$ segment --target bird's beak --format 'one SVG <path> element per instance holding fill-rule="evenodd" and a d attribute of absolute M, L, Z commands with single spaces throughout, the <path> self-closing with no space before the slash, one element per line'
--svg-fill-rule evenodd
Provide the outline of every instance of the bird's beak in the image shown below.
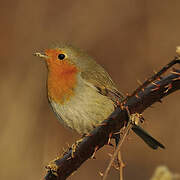
<path fill-rule="evenodd" d="M 47 59 L 49 57 L 46 55 L 42 54 L 38 52 L 35 52 L 34 55 L 38 57 Z"/>

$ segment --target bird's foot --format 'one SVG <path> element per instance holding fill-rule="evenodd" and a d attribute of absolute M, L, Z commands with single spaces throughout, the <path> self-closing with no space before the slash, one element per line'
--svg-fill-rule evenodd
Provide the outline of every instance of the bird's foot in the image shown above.
<path fill-rule="evenodd" d="M 139 125 L 139 124 L 144 122 L 144 118 L 143 118 L 142 114 L 136 113 L 132 114 L 129 116 L 130 123 L 135 125 Z"/>

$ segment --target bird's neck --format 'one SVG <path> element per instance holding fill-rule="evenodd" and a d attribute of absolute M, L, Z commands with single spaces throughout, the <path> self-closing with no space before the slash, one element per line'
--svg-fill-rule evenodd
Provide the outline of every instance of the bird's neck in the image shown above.
<path fill-rule="evenodd" d="M 71 97 L 74 96 L 74 90 L 77 84 L 77 77 L 78 79 L 77 73 L 78 75 L 78 70 L 75 65 L 65 63 L 61 65 L 57 65 L 55 64 L 51 66 L 48 66 L 48 78 L 47 82 L 48 90 L 48 95 L 49 99 L 59 104 L 63 104 L 67 101 L 70 100 Z"/>

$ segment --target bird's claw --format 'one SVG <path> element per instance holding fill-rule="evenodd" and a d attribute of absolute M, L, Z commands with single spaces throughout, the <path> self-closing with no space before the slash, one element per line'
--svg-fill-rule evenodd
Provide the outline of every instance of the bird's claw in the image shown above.
<path fill-rule="evenodd" d="M 138 124 L 143 123 L 144 119 L 142 115 L 143 114 L 135 113 L 133 114 L 131 114 L 129 118 L 131 124 L 140 125 Z"/>

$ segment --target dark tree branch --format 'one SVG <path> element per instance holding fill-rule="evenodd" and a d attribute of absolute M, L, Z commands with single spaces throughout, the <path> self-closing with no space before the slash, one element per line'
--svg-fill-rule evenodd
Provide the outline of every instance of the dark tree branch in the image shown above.
<path fill-rule="evenodd" d="M 110 134 L 119 131 L 128 121 L 126 108 L 122 109 L 118 106 L 114 111 L 101 125 L 96 128 L 91 132 L 90 136 L 86 136 L 78 145 L 72 157 L 72 149 L 67 150 L 61 157 L 57 157 L 56 160 L 52 161 L 47 167 L 48 170 L 45 179 L 48 180 L 64 180 L 80 167 L 82 163 L 92 156 L 95 150 L 97 150 L 107 144 Z M 125 101 L 124 104 L 125 107 L 128 107 L 130 113 L 142 113 L 146 108 L 150 107 L 153 103 L 157 102 L 161 102 L 161 99 L 170 94 L 180 89 L 180 70 L 175 70 L 165 77 L 155 81 L 154 80 L 158 78 L 160 74 L 153 79 L 151 84 L 147 83 L 142 87 L 137 89 L 133 95 L 128 97 Z M 168 64 L 172 65 L 173 60 Z M 167 70 L 166 65 L 163 69 Z"/>
<path fill-rule="evenodd" d="M 140 91 L 146 87 L 152 82 L 158 79 L 160 79 L 161 75 L 163 74 L 170 68 L 174 65 L 178 63 L 179 65 L 180 63 L 180 61 L 178 56 L 176 56 L 172 61 L 165 66 L 158 72 L 150 78 L 149 78 L 140 86 L 131 94 L 131 97 L 135 95 L 140 92 Z"/>

